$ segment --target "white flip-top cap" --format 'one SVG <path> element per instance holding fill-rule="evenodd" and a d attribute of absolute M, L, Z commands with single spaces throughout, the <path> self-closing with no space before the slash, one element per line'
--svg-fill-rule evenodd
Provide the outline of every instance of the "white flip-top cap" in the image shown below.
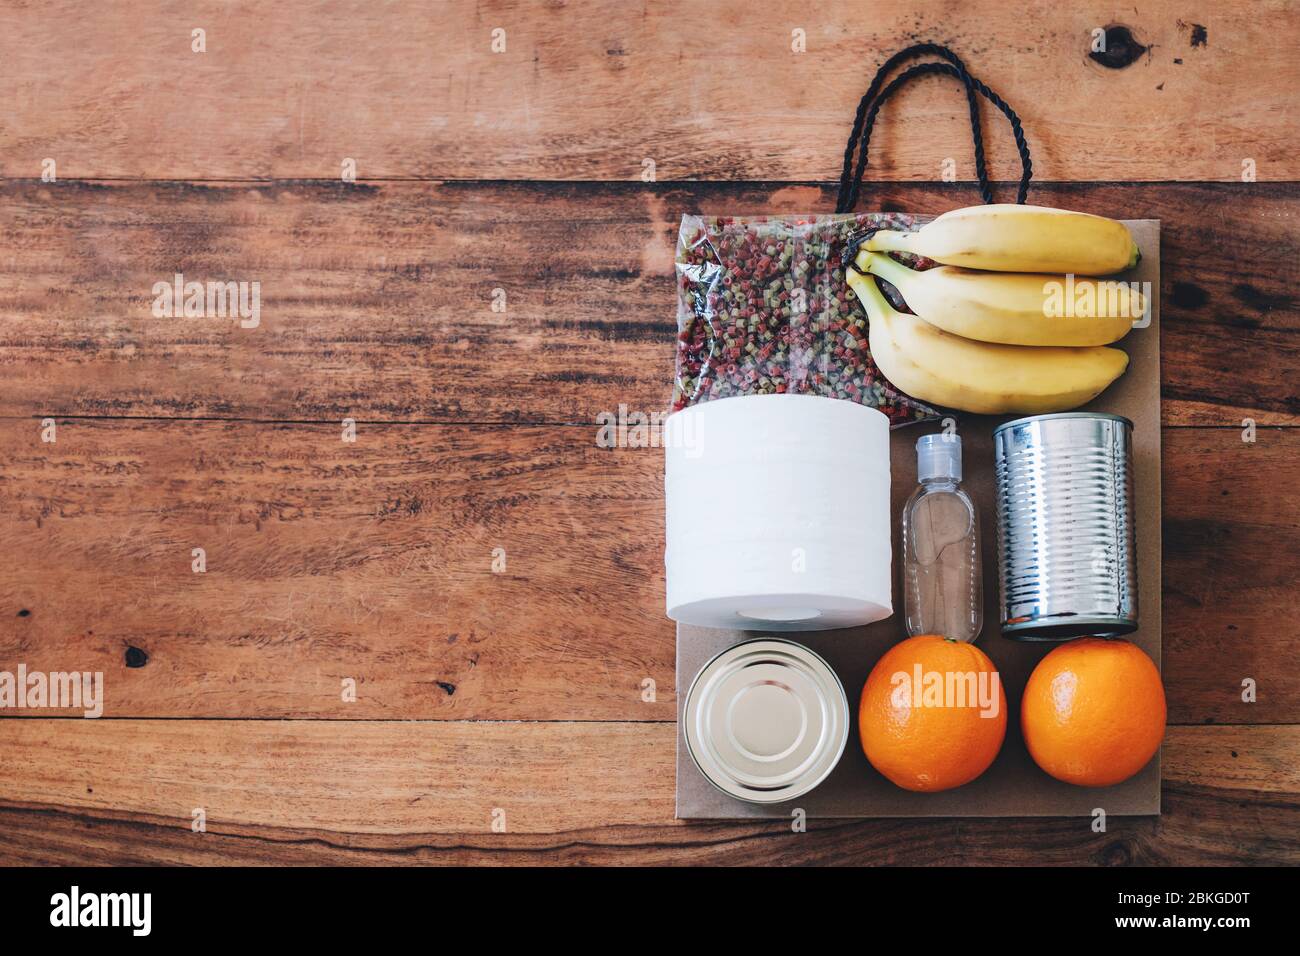
<path fill-rule="evenodd" d="M 962 448 L 960 435 L 948 433 L 939 433 L 920 437 L 916 444 L 918 480 L 922 481 L 940 478 L 947 478 L 958 482 L 962 481 Z"/>

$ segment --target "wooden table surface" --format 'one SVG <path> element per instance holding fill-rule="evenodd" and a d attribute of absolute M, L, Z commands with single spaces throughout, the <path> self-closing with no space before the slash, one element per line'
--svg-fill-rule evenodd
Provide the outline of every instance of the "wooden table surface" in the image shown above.
<path fill-rule="evenodd" d="M 1119 9 L 1099 2 L 712 2 L 82 3 L 0 4 L 0 448 L 0 671 L 103 671 L 106 703 L 99 721 L 28 709 L 0 718 L 0 863 L 1300 863 L 1300 497 L 1300 305 L 1297 4 L 1154 0 Z M 667 407 L 674 337 L 673 246 L 680 214 L 831 211 L 847 126 L 873 70 L 889 53 L 919 39 L 948 43 L 1023 116 L 1036 167 L 1031 202 L 1163 222 L 1164 674 L 1170 700 L 1161 818 L 1111 819 L 1105 834 L 1076 819 L 861 821 L 689 825 L 673 821 L 674 629 L 663 613 L 662 451 L 596 446 L 598 413 Z M 977 201 L 964 101 L 951 80 L 926 78 L 884 110 L 860 208 L 936 213 Z M 261 322 L 153 317 L 154 283 L 186 279 L 261 282 Z M 1009 134 L 986 110 L 991 169 L 1003 181 L 1018 175 Z M 1111 27 L 1106 56 L 1089 57 L 1094 29 Z M 939 182 L 947 158 L 961 182 Z"/>

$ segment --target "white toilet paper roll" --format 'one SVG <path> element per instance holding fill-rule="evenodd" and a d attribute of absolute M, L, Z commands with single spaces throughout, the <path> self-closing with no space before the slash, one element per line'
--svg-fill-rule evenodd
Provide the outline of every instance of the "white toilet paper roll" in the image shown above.
<path fill-rule="evenodd" d="M 892 614 L 891 582 L 889 424 L 884 414 L 853 402 L 806 395 L 765 395 L 722 399 L 693 406 L 669 416 L 666 423 L 666 546 L 667 616 L 677 621 L 705 626 L 775 631 L 823 629 L 867 624 Z"/>

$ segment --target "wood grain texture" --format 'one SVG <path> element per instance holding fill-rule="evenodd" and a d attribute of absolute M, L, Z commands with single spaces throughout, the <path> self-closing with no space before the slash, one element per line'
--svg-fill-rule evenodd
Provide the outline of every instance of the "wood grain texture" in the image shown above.
<path fill-rule="evenodd" d="M 829 180 L 836 178 L 854 110 L 876 67 L 901 47 L 923 40 L 948 44 L 1022 115 L 1040 180 L 1241 180 L 1243 160 L 1253 159 L 1260 180 L 1296 179 L 1300 172 L 1287 113 L 1300 70 L 1292 53 L 1300 12 L 1293 3 L 1263 0 L 1225 7 L 1210 0 L 1155 0 L 1121 8 L 1102 2 L 927 0 L 923 2 L 771 2 L 671 0 L 492 0 L 442 3 L 321 0 L 280 5 L 216 0 L 87 5 L 72 0 L 6 5 L 0 16 L 0 104 L 0 169 L 6 177 L 37 177 L 50 157 L 63 178 L 339 178 L 344 159 L 353 158 L 362 177 L 639 180 L 648 157 L 659 179 Z M 871 155 L 883 179 L 935 180 L 949 157 L 961 179 L 974 179 L 969 127 L 959 86 L 949 78 L 927 78 L 895 97 Z M 995 178 L 1018 176 L 1016 156 L 1002 118 L 987 107 L 985 124 Z M 1133 31 L 1128 53 L 1112 44 L 1107 67 L 1092 58 L 1094 30 L 1121 25 Z M 192 52 L 193 29 L 205 29 L 206 53 Z M 806 53 L 792 52 L 795 29 L 805 31 Z M 493 53 L 493 30 L 504 30 L 505 49 Z"/>
<path fill-rule="evenodd" d="M 0 421 L 0 446 L 10 450 L 0 478 L 0 553 L 22 557 L 0 563 L 0 669 L 103 671 L 108 715 L 122 717 L 270 717 L 673 721 L 675 715 L 673 626 L 663 612 L 662 450 L 597 447 L 594 426 L 361 426 L 356 444 L 344 443 L 336 426 L 239 422 L 67 421 L 53 445 L 41 443 L 39 421 Z M 1238 429 L 1166 429 L 1164 436 L 1165 528 L 1164 660 L 1172 723 L 1279 723 L 1300 721 L 1300 677 L 1290 665 L 1300 604 L 1300 500 L 1278 491 L 1300 481 L 1300 431 L 1262 428 L 1248 445 Z M 1259 683 L 1258 703 L 1241 702 L 1241 681 L 1249 676 Z M 206 573 L 190 569 L 194 547 L 206 549 Z M 493 548 L 505 549 L 506 573 L 492 573 Z M 357 701 L 341 700 L 344 678 L 357 681 Z M 656 682 L 655 702 L 641 699 L 646 678 Z M 130 647 L 146 653 L 144 666 L 130 667 Z"/>
<path fill-rule="evenodd" d="M 191 819 L 193 808 L 203 808 L 210 822 L 346 833 L 493 833 L 494 810 L 504 810 L 506 830 L 522 833 L 553 832 L 600 824 L 641 824 L 672 819 L 674 724 L 607 723 L 358 721 L 348 724 L 346 734 L 324 721 L 243 721 L 236 727 L 225 721 L 12 720 L 0 723 L 0 738 L 6 742 L 5 800 L 16 804 L 74 807 L 128 812 L 141 819 Z"/>
<path fill-rule="evenodd" d="M 797 213 L 834 208 L 833 192 L 825 187 L 697 184 L 668 186 L 500 184 L 27 184 L 0 186 L 0 205 L 12 239 L 0 265 L 0 415 L 208 417 L 321 421 L 586 422 L 622 403 L 649 412 L 669 403 L 675 327 L 674 244 L 682 212 Z M 1300 311 L 1294 289 L 1300 280 L 1300 184 L 1052 187 L 1035 189 L 1034 201 L 1120 217 L 1162 219 L 1162 386 L 1166 424 L 1300 424 L 1295 368 L 1300 364 Z M 154 318 L 153 287 L 180 272 L 189 280 L 261 282 L 261 325 L 247 330 L 228 318 Z M 977 201 L 972 189 L 960 186 L 888 186 L 869 190 L 863 207 L 934 214 Z M 506 312 L 492 311 L 494 289 L 505 294 Z"/>
<path fill-rule="evenodd" d="M 46 3 L 0 4 L 0 222 L 0 669 L 103 670 L 109 719 L 90 722 L 37 711 L 0 719 L 0 864 L 1039 863 L 1300 864 L 1300 676 L 1294 667 L 1300 560 L 1300 434 L 1298 425 L 1300 161 L 1293 146 L 1297 4 L 1157 0 L 1137 6 L 942 0 L 903 3 L 566 0 L 232 2 Z M 742 214 L 829 211 L 852 112 L 874 69 L 891 52 L 920 39 L 948 43 L 1022 114 L 1035 158 L 1033 202 L 1163 222 L 1164 676 L 1170 701 L 1161 818 L 1111 819 L 1104 835 L 1079 820 L 915 820 L 779 824 L 676 824 L 673 817 L 673 630 L 662 611 L 662 463 L 658 449 L 598 449 L 596 413 L 667 406 L 673 333 L 673 244 L 682 212 Z M 935 213 L 977 201 L 970 185 L 934 183 L 950 160 L 960 181 L 974 178 L 965 106 L 952 81 L 920 80 L 885 108 L 861 207 Z M 262 325 L 152 317 L 153 286 L 180 271 L 189 279 L 261 282 Z M 1020 173 L 1006 126 L 986 107 L 984 128 L 995 179 Z M 1109 68 L 1088 55 L 1096 27 L 1129 27 L 1134 45 L 1108 51 Z M 340 442 L 340 419 L 360 421 L 356 444 Z M 57 444 L 39 442 L 44 417 L 58 418 Z M 1261 424 L 1255 444 L 1240 441 L 1243 417 Z M 1240 701 L 1242 679 L 1258 681 L 1258 703 Z M 193 547 L 206 549 L 207 572 L 191 572 Z M 193 809 L 206 811 L 208 833 L 191 832 Z M 806 32 L 807 52 L 791 52 L 792 30 Z M 339 181 L 349 160 L 361 181 Z"/>
<path fill-rule="evenodd" d="M 109 715 L 246 717 L 580 719 L 673 720 L 673 624 L 663 614 L 662 450 L 599 449 L 594 427 L 360 426 L 356 444 L 344 443 L 338 426 L 200 422 L 80 422 L 64 423 L 54 445 L 34 443 L 38 422 L 0 422 L 16 453 L 0 481 L 0 550 L 27 558 L 0 566 L 0 660 L 10 671 L 22 660 L 32 669 L 104 671 Z M 642 682 L 649 677 L 661 688 L 656 703 L 642 702 Z M 191 552 L 206 549 L 206 572 L 193 573 Z M 146 666 L 128 667 L 129 646 L 147 653 Z M 342 680 L 356 681 L 356 703 L 342 701 Z M 492 572 L 496 548 L 504 549 L 504 572 Z"/>
<path fill-rule="evenodd" d="M 1168 692 L 1171 722 L 1293 723 L 1300 719 L 1300 670 L 1292 664 L 1300 647 L 1296 622 L 1300 620 L 1300 496 L 1279 493 L 1278 478 L 1300 464 L 1300 436 L 1293 429 L 1257 431 L 1255 443 L 1243 442 L 1241 429 L 1163 431 L 1162 493 L 1163 497 L 1163 598 L 1162 673 Z M 1243 703 L 1243 683 L 1248 677 L 1257 684 L 1258 701 Z"/>
<path fill-rule="evenodd" d="M 672 821 L 672 724 L 357 723 L 345 738 L 323 721 L 243 722 L 235 734 L 226 722 L 170 721 L 0 720 L 0 743 L 10 769 L 0 781 L 0 863 L 67 862 L 102 864 L 483 863 L 1093 863 L 1211 863 L 1245 865 L 1300 862 L 1300 727 L 1171 727 L 1163 748 L 1164 812 L 1160 818 L 1110 818 L 1105 834 L 1092 833 L 1091 819 L 983 820 L 810 821 L 808 833 L 793 834 L 787 824 L 686 824 Z M 195 807 L 205 810 L 207 833 L 190 831 Z M 492 809 L 505 811 L 506 833 L 492 832 Z"/>

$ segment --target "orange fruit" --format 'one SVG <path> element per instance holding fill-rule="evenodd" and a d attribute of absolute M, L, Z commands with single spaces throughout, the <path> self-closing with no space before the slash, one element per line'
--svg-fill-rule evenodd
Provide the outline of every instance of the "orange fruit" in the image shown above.
<path fill-rule="evenodd" d="M 1005 738 L 1007 703 L 1000 677 L 990 658 L 972 644 L 951 641 L 935 635 L 921 635 L 896 644 L 876 663 L 863 688 L 859 713 L 860 736 L 867 760 L 883 775 L 898 786 L 911 791 L 932 792 L 958 787 L 980 776 L 993 763 Z"/>
<path fill-rule="evenodd" d="M 1052 777 L 1080 786 L 1103 787 L 1119 783 L 1141 770 L 1157 752 L 1165 731 L 1166 699 L 1158 670 L 1149 656 L 1133 643 L 1120 639 L 1079 638 L 1055 648 L 1040 661 L 1027 682 L 1022 702 L 1021 729 L 1028 749 L 1035 762 Z"/>

